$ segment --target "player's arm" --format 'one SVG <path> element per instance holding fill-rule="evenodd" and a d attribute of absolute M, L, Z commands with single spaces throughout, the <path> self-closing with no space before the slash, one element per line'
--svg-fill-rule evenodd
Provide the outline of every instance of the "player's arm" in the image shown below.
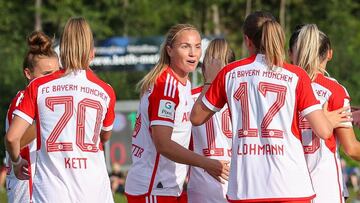
<path fill-rule="evenodd" d="M 25 132 L 30 125 L 27 121 L 23 119 L 16 115 L 15 115 L 5 137 L 6 148 L 9 154 L 12 161 L 14 162 L 18 159 L 20 152 L 20 142 L 21 138 L 25 135 Z"/>
<path fill-rule="evenodd" d="M 353 117 L 353 121 L 354 125 L 357 125 L 355 126 L 360 127 L 360 109 L 356 109 L 356 110 L 352 112 Z"/>
<path fill-rule="evenodd" d="M 15 115 L 9 128 L 5 136 L 5 143 L 7 152 L 8 152 L 14 168 L 14 172 L 17 178 L 22 179 L 20 180 L 29 179 L 28 165 L 27 161 L 21 158 L 20 153 L 20 141 L 22 137 L 23 137 L 26 130 L 30 125 L 27 121 Z"/>
<path fill-rule="evenodd" d="M 151 127 L 152 137 L 153 141 L 156 148 L 157 152 L 169 159 L 176 162 L 180 163 L 199 167 L 204 169 L 212 176 L 219 181 L 224 182 L 220 178 L 228 180 L 229 170 L 228 161 L 222 161 L 210 159 L 195 153 L 183 147 L 177 143 L 172 140 L 171 139 L 173 128 L 168 126 L 154 125 Z"/>
<path fill-rule="evenodd" d="M 311 127 L 317 136 L 323 139 L 327 139 L 332 135 L 333 131 L 333 129 L 340 127 L 349 127 L 342 123 L 347 122 L 353 120 L 347 116 L 351 116 L 351 113 L 345 111 L 348 109 L 348 107 L 341 108 L 330 112 L 327 112 L 327 108 L 325 104 L 324 110 L 317 110 L 313 111 L 305 116 L 305 117 L 308 121 L 310 123 Z"/>
<path fill-rule="evenodd" d="M 22 148 L 26 146 L 32 142 L 36 137 L 36 125 L 34 122 L 33 124 L 29 126 L 26 130 L 24 134 L 21 138 L 20 143 L 20 148 Z"/>
<path fill-rule="evenodd" d="M 340 143 L 343 147 L 345 154 L 349 156 L 353 159 L 359 161 L 360 161 L 360 143 L 356 138 L 353 128 L 336 128 L 335 130 L 335 134 L 338 139 L 339 139 Z"/>
<path fill-rule="evenodd" d="M 109 131 L 101 130 L 100 135 L 101 144 L 102 142 L 103 144 L 109 140 L 112 134 L 112 131 Z"/>
<path fill-rule="evenodd" d="M 207 121 L 215 112 L 212 111 L 203 104 L 202 99 L 204 95 L 207 91 L 209 89 L 209 85 L 204 85 L 202 91 L 200 95 L 193 106 L 190 118 L 191 122 L 194 126 L 198 126 L 201 125 Z"/>

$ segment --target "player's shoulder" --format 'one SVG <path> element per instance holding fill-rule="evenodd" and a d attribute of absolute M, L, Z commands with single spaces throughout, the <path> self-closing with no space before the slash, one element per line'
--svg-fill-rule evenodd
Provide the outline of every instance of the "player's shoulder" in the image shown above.
<path fill-rule="evenodd" d="M 114 90 L 112 86 L 99 78 L 91 69 L 87 69 L 86 71 L 85 69 L 86 77 L 87 79 L 93 83 L 99 86 L 104 90 L 110 95 L 114 95 L 115 96 Z"/>
<path fill-rule="evenodd" d="M 185 86 L 187 83 L 186 84 L 182 84 L 181 80 L 180 82 L 179 80 L 170 67 L 166 66 L 164 69 L 157 79 L 156 80 L 152 90 L 152 92 L 160 96 L 161 95 L 168 97 L 175 98 L 179 93 L 178 89 L 178 85 L 181 84 Z"/>
<path fill-rule="evenodd" d="M 254 62 L 255 62 L 257 55 L 253 55 L 247 58 L 242 59 L 234 61 L 226 65 L 221 71 L 221 72 L 225 73 L 229 72 L 234 69 L 237 68 L 248 65 Z"/>
<path fill-rule="evenodd" d="M 342 85 L 335 79 L 331 77 L 326 76 L 322 74 L 318 74 L 315 80 L 315 82 L 323 86 L 328 89 L 332 92 L 336 94 L 339 94 L 348 95 L 348 93 L 345 87 Z"/>
<path fill-rule="evenodd" d="M 28 87 L 37 87 L 49 82 L 53 80 L 57 79 L 61 77 L 65 74 L 65 70 L 64 69 L 60 69 L 62 70 L 59 70 L 47 75 L 41 76 L 32 80 L 28 85 Z"/>
<path fill-rule="evenodd" d="M 284 68 L 286 70 L 295 74 L 299 77 L 307 77 L 307 78 L 309 77 L 305 70 L 302 68 L 296 65 L 284 62 L 283 66 L 281 67 Z"/>

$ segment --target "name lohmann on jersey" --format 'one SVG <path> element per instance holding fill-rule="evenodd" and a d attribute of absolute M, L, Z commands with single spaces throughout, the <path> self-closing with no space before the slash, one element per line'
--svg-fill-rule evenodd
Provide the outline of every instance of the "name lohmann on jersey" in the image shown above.
<path fill-rule="evenodd" d="M 167 100 L 160 100 L 159 108 L 158 112 L 158 116 L 164 118 L 171 119 L 173 120 L 175 116 L 175 103 L 173 101 Z"/>
<path fill-rule="evenodd" d="M 241 146 L 239 145 L 237 150 L 237 154 L 240 155 L 279 155 L 283 156 L 284 154 L 284 145 L 272 144 L 266 144 L 262 145 L 256 144 L 242 144 Z"/>

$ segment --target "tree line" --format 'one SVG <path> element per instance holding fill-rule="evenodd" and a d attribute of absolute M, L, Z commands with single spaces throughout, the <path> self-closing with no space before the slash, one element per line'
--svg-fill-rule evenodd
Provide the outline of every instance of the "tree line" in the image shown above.
<path fill-rule="evenodd" d="M 279 21 L 284 28 L 288 39 L 292 31 L 298 24 L 311 23 L 316 23 L 320 29 L 329 36 L 334 50 L 334 56 L 328 67 L 329 74 L 345 86 L 351 96 L 353 105 L 360 105 L 360 91 L 356 91 L 360 86 L 360 72 L 356 70 L 360 65 L 358 55 L 360 48 L 360 1 L 344 0 L 200 0 L 82 0 L 75 1 L 69 0 L 35 0 L 31 1 L 25 0 L 7 1 L 0 1 L 0 65 L 1 69 L 0 80 L 0 131 L 4 132 L 5 117 L 8 106 L 17 91 L 23 89 L 26 83 L 22 73 L 22 63 L 26 50 L 26 37 L 34 30 L 41 30 L 50 36 L 59 38 L 64 25 L 70 16 L 84 16 L 91 25 L 96 40 L 102 40 L 114 36 L 124 36 L 139 37 L 164 35 L 171 26 L 178 23 L 190 23 L 196 25 L 203 35 L 223 35 L 230 43 L 235 52 L 238 59 L 246 56 L 247 54 L 243 45 L 242 32 L 242 25 L 246 15 L 255 10 L 266 10 L 277 16 Z M 138 92 L 134 91 L 134 85 L 147 73 L 143 72 L 126 72 L 104 71 L 96 73 L 102 78 L 113 86 L 119 100 L 138 99 Z M 0 140 L 0 148 L 4 149 L 3 139 Z M 4 150 L 0 150 L 0 157 L 4 157 Z"/>

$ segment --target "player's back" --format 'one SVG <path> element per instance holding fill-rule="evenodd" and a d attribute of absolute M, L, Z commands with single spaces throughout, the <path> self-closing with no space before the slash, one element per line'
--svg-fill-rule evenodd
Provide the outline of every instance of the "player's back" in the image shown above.
<path fill-rule="evenodd" d="M 106 168 L 104 155 L 100 141 L 100 131 L 112 127 L 112 121 L 107 123 L 113 112 L 109 109 L 115 101 L 115 96 L 111 87 L 96 77 L 94 73 L 90 70 L 82 70 L 64 75 L 64 71 L 59 71 L 51 75 L 33 81 L 28 87 L 33 95 L 27 96 L 36 100 L 36 107 L 27 106 L 28 102 L 25 102 L 24 106 L 19 109 L 21 113 L 27 114 L 26 108 L 35 108 L 37 118 L 39 122 L 37 126 L 38 132 L 38 155 L 36 169 L 36 174 L 34 180 L 34 200 L 37 202 L 113 202 L 108 175 Z"/>
<path fill-rule="evenodd" d="M 318 138 L 312 130 L 306 119 L 303 119 L 300 126 L 302 129 L 302 144 L 303 142 L 305 156 L 316 194 L 315 202 L 326 202 L 331 203 L 340 202 L 344 202 L 343 195 L 343 180 L 341 170 L 339 150 L 339 142 L 337 138 L 334 134 L 326 140 Z M 325 76 L 319 73 L 312 84 L 313 90 L 318 100 L 323 104 L 328 101 L 328 110 L 330 111 L 350 105 L 350 98 L 345 88 L 334 79 Z M 347 125 L 352 126 L 350 122 Z"/>
<path fill-rule="evenodd" d="M 286 64 L 281 67 L 274 67 L 274 71 L 268 68 L 264 55 L 259 54 L 249 58 L 229 64 L 217 75 L 222 79 L 217 83 L 213 83 L 203 101 L 206 105 L 214 110 L 218 110 L 224 103 L 228 104 L 230 110 L 234 135 L 233 139 L 231 167 L 230 171 L 228 195 L 229 200 L 251 200 L 255 201 L 284 200 L 303 200 L 313 198 L 313 192 L 303 153 L 298 126 L 298 113 L 306 114 L 320 108 L 312 92 L 309 79 L 305 72 L 298 67 Z M 219 92 L 220 96 L 216 96 L 211 89 L 218 86 L 225 88 Z M 265 186 L 267 190 L 259 190 Z"/>

